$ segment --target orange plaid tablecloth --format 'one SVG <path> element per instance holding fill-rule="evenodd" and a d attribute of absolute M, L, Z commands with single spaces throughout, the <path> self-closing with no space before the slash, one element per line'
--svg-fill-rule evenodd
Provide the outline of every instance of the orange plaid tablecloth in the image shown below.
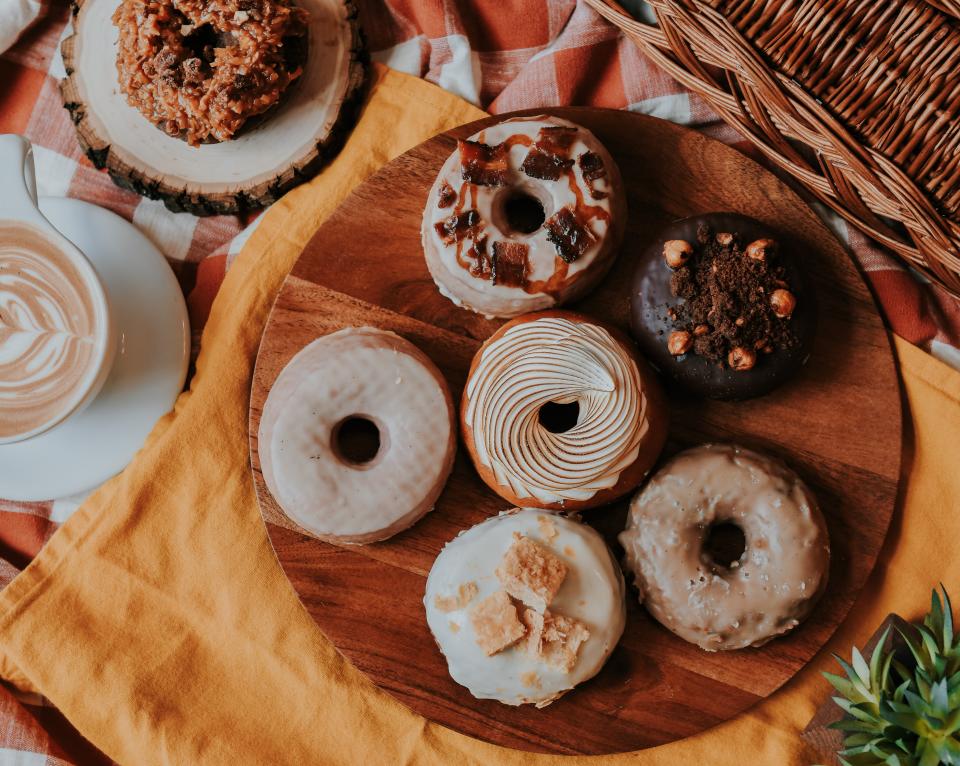
<path fill-rule="evenodd" d="M 431 0 L 356 0 L 373 60 L 424 78 L 494 113 L 541 106 L 590 105 L 639 111 L 697 127 L 722 140 L 747 148 L 734 131 L 719 123 L 703 102 L 645 60 L 630 43 L 586 6 L 573 0 Z M 0 59 L 0 133 L 23 133 L 34 142 L 40 194 L 77 197 L 106 207 L 131 220 L 164 251 L 186 295 L 196 342 L 212 302 L 230 262 L 256 222 L 232 217 L 202 218 L 168 212 L 162 205 L 118 188 L 81 155 L 67 112 L 61 106 L 57 83 L 64 73 L 57 47 L 69 24 L 69 4 L 64 0 L 44 3 L 39 18 Z M 817 208 L 864 268 L 893 331 L 960 368 L 960 305 L 939 290 L 923 283 L 836 216 Z M 22 696 L 0 685 L 0 760 L 33 764 L 109 764 L 45 699 Z M 41 503 L 0 502 L 0 587 L 10 581 L 35 555 L 82 498 L 64 498 Z"/>

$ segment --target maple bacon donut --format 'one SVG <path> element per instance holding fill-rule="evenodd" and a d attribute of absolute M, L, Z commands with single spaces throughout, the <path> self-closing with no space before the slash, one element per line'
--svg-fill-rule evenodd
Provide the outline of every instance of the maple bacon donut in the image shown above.
<path fill-rule="evenodd" d="M 597 284 L 611 266 L 624 232 L 626 216 L 625 194 L 616 163 L 589 130 L 557 117 L 538 116 L 510 119 L 491 126 L 458 143 L 458 149 L 445 162 L 429 194 L 423 216 L 422 240 L 427 266 L 441 293 L 457 304 L 490 317 L 508 317 L 561 305 L 580 296 Z"/>
<path fill-rule="evenodd" d="M 665 442 L 668 420 L 665 400 L 654 375 L 636 354 L 627 338 L 615 329 L 570 312 L 553 311 L 524 316 L 507 323 L 484 343 L 472 362 L 461 405 L 463 438 L 480 477 L 499 495 L 514 505 L 567 510 L 590 508 L 613 500 L 635 487 L 653 465 Z"/>
<path fill-rule="evenodd" d="M 680 637 L 709 651 L 737 649 L 760 645 L 791 630 L 810 613 L 827 584 L 830 551 L 825 523 L 814 496 L 800 478 L 781 462 L 738 446 L 706 445 L 680 453 L 664 466 L 632 501 L 627 526 L 620 539 L 645 607 L 659 622 Z M 717 545 L 716 538 L 739 531 L 740 540 L 734 545 Z"/>
<path fill-rule="evenodd" d="M 344 329 L 316 340 L 300 351 L 282 371 L 267 397 L 259 428 L 259 452 L 264 480 L 284 513 L 301 528 L 320 539 L 341 543 L 367 543 L 385 539 L 412 525 L 432 508 L 453 466 L 456 435 L 452 397 L 440 372 L 416 346 L 391 332 L 365 327 Z"/>

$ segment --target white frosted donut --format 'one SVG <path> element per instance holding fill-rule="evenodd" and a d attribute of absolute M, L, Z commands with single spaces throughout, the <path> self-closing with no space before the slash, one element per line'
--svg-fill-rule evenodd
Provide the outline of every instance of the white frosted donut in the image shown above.
<path fill-rule="evenodd" d="M 461 533 L 444 547 L 435 561 L 428 578 L 424 600 L 428 625 L 447 661 L 451 677 L 479 699 L 492 699 L 511 705 L 530 703 L 542 707 L 599 672 L 619 640 L 625 625 L 625 587 L 619 567 L 599 533 L 584 524 L 557 513 L 532 509 L 515 509 L 485 521 Z M 496 572 L 519 535 L 533 541 L 563 561 L 567 568 L 566 576 L 547 607 L 548 612 L 576 620 L 590 634 L 577 648 L 571 670 L 558 668 L 532 650 L 528 634 L 490 656 L 480 647 L 473 623 L 477 607 L 488 598 L 502 592 L 505 586 Z M 513 608 L 521 612 L 531 607 L 515 597 L 510 599 Z"/>
<path fill-rule="evenodd" d="M 829 544 L 825 523 L 813 495 L 802 481 L 781 462 L 743 448 L 725 445 L 706 445 L 682 452 L 664 466 L 632 501 L 626 530 L 619 536 L 645 606 L 656 619 L 680 637 L 709 651 L 758 646 L 792 629 L 809 614 L 828 582 Z M 738 560 L 718 564 L 704 549 L 709 530 L 719 524 L 733 524 L 742 530 L 746 548 Z"/>
<path fill-rule="evenodd" d="M 259 428 L 259 453 L 265 482 L 284 513 L 306 531 L 322 539 L 343 543 L 366 543 L 385 539 L 412 525 L 433 507 L 453 466 L 456 439 L 452 400 L 444 379 L 430 360 L 410 342 L 390 332 L 365 327 L 345 329 L 315 340 L 294 356 L 278 377 L 266 400 Z"/>
<path fill-rule="evenodd" d="M 654 376 L 617 331 L 570 312 L 552 311 L 521 317 L 505 325 L 484 344 L 473 360 L 462 401 L 461 412 L 464 440 L 481 478 L 496 492 L 513 504 L 568 510 L 588 508 L 608 502 L 634 488 L 653 465 L 665 441 L 667 428 L 666 405 Z M 543 415 L 553 406 L 575 404 L 576 421 L 566 430 L 551 430 Z"/>
<path fill-rule="evenodd" d="M 491 317 L 507 317 L 557 306 L 581 296 L 599 282 L 611 265 L 624 233 L 626 214 L 625 195 L 617 166 L 607 151 L 591 132 L 564 119 L 542 116 L 509 119 L 487 128 L 458 143 L 458 149 L 445 162 L 429 194 L 423 216 L 422 239 L 427 265 L 442 294 L 457 304 Z"/>

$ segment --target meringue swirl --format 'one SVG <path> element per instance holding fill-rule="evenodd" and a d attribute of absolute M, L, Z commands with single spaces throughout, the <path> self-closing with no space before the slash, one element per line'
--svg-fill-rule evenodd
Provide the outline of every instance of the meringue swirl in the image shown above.
<path fill-rule="evenodd" d="M 513 326 L 484 349 L 467 385 L 465 424 L 471 429 L 478 460 L 493 472 L 497 482 L 522 498 L 531 497 L 545 503 L 588 500 L 600 491 L 615 486 L 622 471 L 637 460 L 642 439 L 649 428 L 646 397 L 636 362 L 603 327 L 559 317 L 545 317 Z M 578 402 L 580 412 L 576 425 L 563 433 L 552 433 L 539 422 L 540 407 L 551 402 L 562 404 Z"/>
<path fill-rule="evenodd" d="M 63 253 L 37 229 L 22 223 L 0 222 L 0 438 L 24 434 L 42 426 L 76 403 L 81 388 L 85 386 L 98 345 L 96 309 L 84 277 Z"/>

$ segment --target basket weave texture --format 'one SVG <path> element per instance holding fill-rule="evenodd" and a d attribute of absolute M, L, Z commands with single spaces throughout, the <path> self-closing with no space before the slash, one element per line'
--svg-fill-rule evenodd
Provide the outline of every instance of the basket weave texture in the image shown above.
<path fill-rule="evenodd" d="M 655 25 L 634 19 L 614 0 L 587 0 L 597 11 L 620 28 L 654 61 L 711 105 L 720 116 L 827 205 L 953 293 L 960 297 L 960 0 L 649 0 L 659 22 Z"/>

